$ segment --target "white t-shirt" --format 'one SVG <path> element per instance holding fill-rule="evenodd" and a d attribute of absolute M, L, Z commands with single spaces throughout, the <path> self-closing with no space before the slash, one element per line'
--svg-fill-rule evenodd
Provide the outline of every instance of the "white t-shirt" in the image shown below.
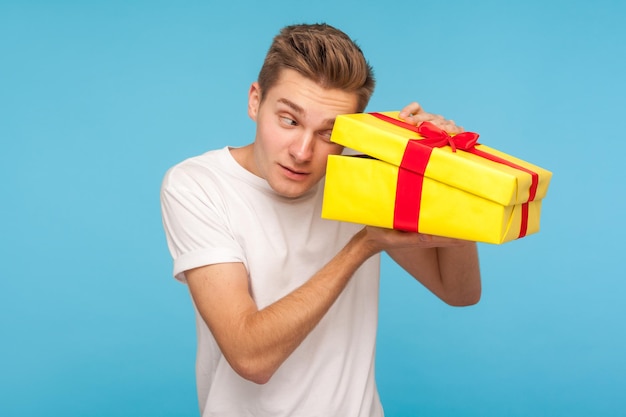
<path fill-rule="evenodd" d="M 260 309 L 269 305 L 303 284 L 332 258 L 362 226 L 354 224 L 325 220 L 320 217 L 323 188 L 322 182 L 299 198 L 291 199 L 278 196 L 264 180 L 247 171 L 234 160 L 227 147 L 185 160 L 168 171 L 164 180 L 161 193 L 163 220 L 169 248 L 174 260 L 174 276 L 184 282 L 184 271 L 204 265 L 228 262 L 242 262 L 248 271 L 252 296 Z M 318 325 L 280 367 L 266 384 L 261 385 L 245 380 L 235 373 L 221 353 L 210 331 L 196 310 L 198 344 L 196 368 L 200 408 L 203 416 L 308 417 L 380 417 L 383 413 L 375 382 L 375 344 L 377 323 L 380 256 L 373 256 L 357 271 L 339 297 Z"/>

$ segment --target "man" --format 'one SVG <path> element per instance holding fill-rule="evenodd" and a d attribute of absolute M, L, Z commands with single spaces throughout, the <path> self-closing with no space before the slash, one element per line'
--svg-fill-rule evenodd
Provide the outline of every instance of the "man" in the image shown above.
<path fill-rule="evenodd" d="M 408 233 L 320 219 L 323 183 L 328 155 L 341 153 L 343 148 L 329 140 L 336 115 L 363 112 L 375 85 L 372 71 L 358 46 L 342 32 L 326 24 L 286 26 L 274 40 L 257 80 L 249 89 L 248 115 L 257 123 L 255 142 L 240 148 L 223 148 L 182 162 L 167 172 L 162 189 L 163 219 L 176 278 L 188 284 L 196 311 L 198 346 L 196 368 L 200 412 L 205 416 L 383 416 L 374 376 L 380 254 L 383 250 L 431 291 L 450 305 L 476 304 L 481 294 L 476 243 L 414 233 Z M 428 119 L 453 132 L 461 131 L 451 122 L 425 112 L 415 102 L 404 109 L 401 116 L 415 124 Z"/>

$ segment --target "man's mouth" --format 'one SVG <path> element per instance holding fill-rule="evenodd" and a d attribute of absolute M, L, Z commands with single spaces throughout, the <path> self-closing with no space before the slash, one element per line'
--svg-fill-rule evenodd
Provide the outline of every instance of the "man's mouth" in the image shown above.
<path fill-rule="evenodd" d="M 302 178 L 303 176 L 307 176 L 309 173 L 305 171 L 299 170 L 298 169 L 283 165 L 278 164 L 283 168 L 283 169 L 286 173 L 287 176 L 297 178 Z"/>

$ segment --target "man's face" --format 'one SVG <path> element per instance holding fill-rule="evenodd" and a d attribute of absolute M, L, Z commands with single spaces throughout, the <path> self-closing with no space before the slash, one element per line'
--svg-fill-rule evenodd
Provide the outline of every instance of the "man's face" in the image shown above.
<path fill-rule="evenodd" d="M 257 124 L 256 138 L 252 148 L 253 157 L 247 167 L 251 172 L 265 179 L 278 194 L 287 197 L 298 197 L 313 187 L 325 174 L 328 155 L 341 153 L 343 147 L 329 141 L 336 115 L 354 113 L 357 109 L 357 94 L 335 89 L 325 89 L 294 71 L 286 69 L 282 71 L 277 83 L 267 91 L 261 92 L 257 83 L 252 84 L 249 94 L 249 115 Z M 261 94 L 265 95 L 261 103 Z"/>

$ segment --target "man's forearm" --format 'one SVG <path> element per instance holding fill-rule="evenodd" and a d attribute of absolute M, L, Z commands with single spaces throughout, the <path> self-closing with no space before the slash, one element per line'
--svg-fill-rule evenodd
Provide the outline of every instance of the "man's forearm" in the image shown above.
<path fill-rule="evenodd" d="M 248 311 L 222 340 L 220 347 L 235 370 L 245 378 L 258 383 L 266 383 L 278 368 L 302 342 L 324 316 L 341 293 L 354 273 L 373 253 L 364 243 L 360 235 L 356 235 L 334 258 L 304 284 L 289 294 L 259 311 Z"/>
<path fill-rule="evenodd" d="M 462 306 L 475 304 L 480 300 L 481 292 L 481 282 L 477 246 L 475 243 L 468 243 L 467 245 L 455 247 L 445 247 L 437 248 L 437 254 L 442 283 L 446 296 L 445 300 L 449 305 Z"/>
<path fill-rule="evenodd" d="M 415 246 L 400 247 L 387 250 L 388 254 L 404 269 L 434 294 L 450 305 L 460 306 L 474 304 L 479 300 L 481 290 L 479 264 L 476 243 L 434 236 L 414 234 L 407 234 L 407 238 L 415 239 Z"/>

